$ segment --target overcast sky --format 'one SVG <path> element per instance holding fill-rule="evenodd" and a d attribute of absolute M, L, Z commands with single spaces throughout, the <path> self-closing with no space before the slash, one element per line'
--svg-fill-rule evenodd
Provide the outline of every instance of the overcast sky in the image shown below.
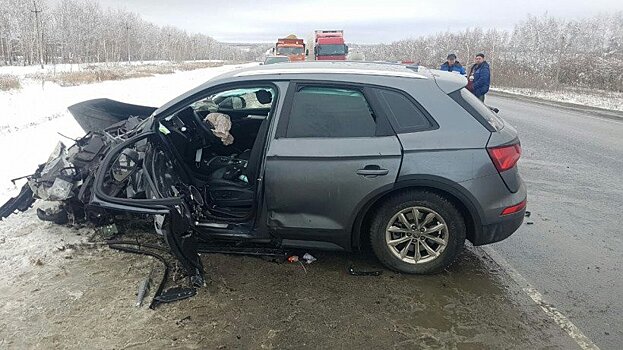
<path fill-rule="evenodd" d="M 526 18 L 527 14 L 540 15 L 547 13 L 556 17 L 577 18 L 623 10 L 623 0 L 552 0 L 548 1 L 534 0 L 466 1 L 440 0 L 345 0 L 278 0 L 274 1 L 260 0 L 183 0 L 173 1 L 151 0 L 98 0 L 103 6 L 120 7 L 138 13 L 145 19 L 161 25 L 172 25 L 191 32 L 200 32 L 226 42 L 274 42 L 276 38 L 294 34 L 307 39 L 315 29 L 345 29 L 345 41 L 356 43 L 375 43 L 386 42 L 438 32 L 460 30 L 472 27 L 511 29 L 515 23 Z"/>

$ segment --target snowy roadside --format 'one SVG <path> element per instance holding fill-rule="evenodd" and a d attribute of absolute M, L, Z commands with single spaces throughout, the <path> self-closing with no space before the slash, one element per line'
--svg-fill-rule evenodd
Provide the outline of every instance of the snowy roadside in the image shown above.
<path fill-rule="evenodd" d="M 71 64 L 47 64 L 43 66 L 43 70 L 39 65 L 17 66 L 0 66 L 0 74 L 8 74 L 17 76 L 21 78 L 38 74 L 52 74 L 59 73 L 76 72 L 94 68 L 126 67 L 129 65 L 133 67 L 148 66 L 173 66 L 181 64 L 169 61 L 161 60 L 155 60 L 153 61 L 134 61 L 130 63 L 124 62 L 111 62 Z M 218 60 L 199 60 L 195 61 L 186 61 L 190 63 L 221 63 L 224 61 Z"/>
<path fill-rule="evenodd" d="M 542 90 L 538 89 L 522 88 L 498 87 L 492 87 L 491 92 L 499 92 L 507 94 L 517 95 L 544 100 L 554 102 L 573 104 L 589 107 L 605 109 L 617 111 L 623 111 L 623 93 L 601 90 L 577 89 L 569 89 L 558 91 Z"/>
<path fill-rule="evenodd" d="M 82 136 L 83 132 L 67 110 L 68 106 L 85 100 L 97 98 L 108 98 L 135 104 L 151 106 L 160 106 L 169 100 L 219 74 L 240 67 L 240 65 L 229 65 L 219 67 L 194 70 L 150 77 L 105 82 L 71 87 L 64 87 L 48 82 L 27 81 L 20 90 L 14 91 L 0 92 L 0 203 L 17 194 L 23 182 L 18 182 L 17 187 L 11 184 L 10 179 L 30 174 L 35 171 L 38 164 L 45 162 L 59 140 L 71 145 L 71 140 L 64 139 L 58 133 L 74 138 Z"/>

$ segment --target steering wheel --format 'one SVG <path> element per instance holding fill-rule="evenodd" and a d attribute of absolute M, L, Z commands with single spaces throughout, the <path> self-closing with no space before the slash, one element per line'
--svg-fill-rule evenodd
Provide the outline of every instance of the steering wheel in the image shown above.
<path fill-rule="evenodd" d="M 211 144 L 215 142 L 219 141 L 216 135 L 212 131 L 208 125 L 195 110 L 190 107 L 194 121 L 195 126 L 201 130 L 201 137 L 205 145 Z"/>

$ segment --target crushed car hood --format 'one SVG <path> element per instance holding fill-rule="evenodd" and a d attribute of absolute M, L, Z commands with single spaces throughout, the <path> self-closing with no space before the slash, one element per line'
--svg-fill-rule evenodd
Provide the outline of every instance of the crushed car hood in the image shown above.
<path fill-rule="evenodd" d="M 137 105 L 125 103 L 105 98 L 82 101 L 67 108 L 85 132 L 92 132 L 101 131 L 116 123 L 126 120 L 132 116 L 142 119 L 149 117 L 157 108 Z"/>

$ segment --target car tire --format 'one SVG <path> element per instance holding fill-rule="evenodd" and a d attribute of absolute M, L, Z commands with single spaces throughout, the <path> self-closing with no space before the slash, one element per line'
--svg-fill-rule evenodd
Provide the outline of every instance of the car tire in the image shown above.
<path fill-rule="evenodd" d="M 386 200 L 378 209 L 372 221 L 370 228 L 370 240 L 373 251 L 382 264 L 391 269 L 399 272 L 411 274 L 433 274 L 449 267 L 463 248 L 466 232 L 465 221 L 462 215 L 453 203 L 439 194 L 423 190 L 411 190 L 393 196 Z M 440 230 L 431 233 L 435 228 Z"/>

